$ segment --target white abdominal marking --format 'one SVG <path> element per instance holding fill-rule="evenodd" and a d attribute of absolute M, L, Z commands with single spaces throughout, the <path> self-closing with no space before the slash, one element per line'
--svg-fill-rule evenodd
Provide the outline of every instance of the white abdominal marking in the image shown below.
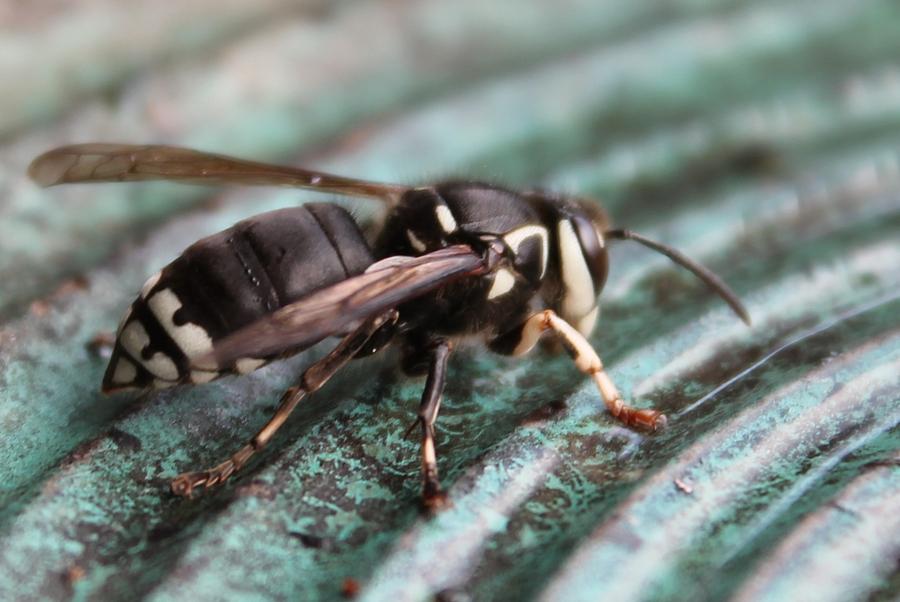
<path fill-rule="evenodd" d="M 235 361 L 235 368 L 239 374 L 247 374 L 257 369 L 266 363 L 266 360 L 254 358 L 242 358 Z"/>
<path fill-rule="evenodd" d="M 125 351 L 144 366 L 150 372 L 162 379 L 174 381 L 178 379 L 178 370 L 172 359 L 160 352 L 155 353 L 152 357 L 147 360 L 143 359 L 143 351 L 150 343 L 150 338 L 142 324 L 136 320 L 128 323 L 119 335 L 119 340 Z"/>
<path fill-rule="evenodd" d="M 118 338 L 124 349 L 135 359 L 140 360 L 143 349 L 149 345 L 150 341 L 149 336 L 141 323 L 137 321 L 128 322 L 121 331 Z"/>
<path fill-rule="evenodd" d="M 489 291 L 487 298 L 489 300 L 502 295 L 512 290 L 515 284 L 515 278 L 511 272 L 505 268 L 501 268 L 496 272 L 491 289 Z"/>
<path fill-rule="evenodd" d="M 503 236 L 504 242 L 511 248 L 514 253 L 518 253 L 519 248 L 524 241 L 534 236 L 540 237 L 541 241 L 541 249 L 542 259 L 540 277 L 543 278 L 547 268 L 549 248 L 549 243 L 547 230 L 543 226 L 529 225 L 521 227 L 510 232 Z"/>
<path fill-rule="evenodd" d="M 164 380 L 169 381 L 174 381 L 178 380 L 179 373 L 175 364 L 170 357 L 160 352 L 156 352 L 149 360 L 142 361 L 143 364 L 150 372 Z"/>
<path fill-rule="evenodd" d="M 215 371 L 197 370 L 192 370 L 190 374 L 190 379 L 192 383 L 197 384 L 201 384 L 209 382 L 213 380 L 219 376 L 219 373 Z"/>
<path fill-rule="evenodd" d="M 193 358 L 210 352 L 213 347 L 212 339 L 203 328 L 195 324 L 189 323 L 181 325 L 175 325 L 173 319 L 175 313 L 183 306 L 177 296 L 169 289 L 164 289 L 153 295 L 147 302 L 150 309 L 170 337 L 188 358 Z"/>
<path fill-rule="evenodd" d="M 137 370 L 134 364 L 129 360 L 123 357 L 120 357 L 117 362 L 112 378 L 112 382 L 116 384 L 126 384 L 134 381 L 137 374 Z"/>
<path fill-rule="evenodd" d="M 435 212 L 437 219 L 441 226 L 444 232 L 448 234 L 454 232 L 457 228 L 457 223 L 449 207 L 443 204 L 440 204 L 435 207 Z"/>

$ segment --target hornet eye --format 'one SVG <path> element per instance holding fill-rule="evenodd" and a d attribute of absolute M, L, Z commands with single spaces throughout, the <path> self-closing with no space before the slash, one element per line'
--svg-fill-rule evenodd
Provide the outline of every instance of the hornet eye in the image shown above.
<path fill-rule="evenodd" d="M 595 228 L 593 222 L 585 216 L 579 215 L 573 215 L 571 220 L 594 285 L 595 293 L 599 294 L 605 283 L 608 273 L 608 256 L 605 243 L 601 233 Z"/>

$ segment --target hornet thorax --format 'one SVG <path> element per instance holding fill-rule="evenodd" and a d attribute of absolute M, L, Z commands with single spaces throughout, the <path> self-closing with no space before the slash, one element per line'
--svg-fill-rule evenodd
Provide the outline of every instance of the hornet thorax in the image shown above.
<path fill-rule="evenodd" d="M 447 335 L 483 332 L 488 335 L 501 334 L 504 327 L 540 309 L 553 308 L 584 332 L 592 330 L 597 317 L 596 299 L 606 276 L 606 251 L 600 230 L 580 204 L 536 193 L 522 194 L 493 185 L 469 182 L 450 182 L 408 191 L 391 211 L 375 246 L 376 257 L 382 258 L 398 255 L 421 255 L 452 244 L 467 244 L 476 248 L 483 247 L 491 241 L 501 241 L 505 249 L 505 260 L 499 268 L 483 276 L 475 284 L 471 281 L 450 284 L 431 296 L 411 302 L 400 312 L 410 322 Z"/>

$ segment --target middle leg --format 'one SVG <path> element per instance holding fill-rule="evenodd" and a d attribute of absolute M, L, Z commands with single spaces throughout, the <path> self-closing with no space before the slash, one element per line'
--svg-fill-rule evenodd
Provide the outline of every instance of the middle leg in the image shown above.
<path fill-rule="evenodd" d="M 421 427 L 421 451 L 423 491 L 423 504 L 426 509 L 432 512 L 448 505 L 448 498 L 441 488 L 438 475 L 434 437 L 434 427 L 440 407 L 444 387 L 446 380 L 446 370 L 451 348 L 450 341 L 441 339 L 431 343 L 428 350 L 428 375 L 418 411 L 417 421 Z"/>

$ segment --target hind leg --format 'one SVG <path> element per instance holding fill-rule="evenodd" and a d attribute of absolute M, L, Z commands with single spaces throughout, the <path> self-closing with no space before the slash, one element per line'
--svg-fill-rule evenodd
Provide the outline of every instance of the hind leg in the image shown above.
<path fill-rule="evenodd" d="M 203 486 L 207 488 L 222 483 L 243 466 L 252 456 L 269 442 L 303 398 L 319 389 L 341 368 L 361 350 L 373 334 L 386 323 L 397 319 L 397 312 L 392 310 L 380 316 L 367 320 L 355 331 L 346 337 L 325 357 L 308 368 L 296 383 L 283 394 L 276 412 L 263 428 L 246 444 L 221 464 L 209 469 L 181 474 L 171 482 L 171 489 L 174 494 L 181 496 L 190 496 L 196 487 Z"/>
<path fill-rule="evenodd" d="M 418 411 L 417 422 L 421 427 L 421 452 L 423 489 L 422 494 L 423 505 L 428 511 L 433 512 L 449 504 L 446 494 L 442 491 L 438 476 L 436 453 L 434 439 L 434 427 L 440 407 L 444 387 L 446 380 L 446 370 L 451 347 L 448 341 L 441 339 L 430 344 L 427 350 L 428 356 L 428 375 Z"/>

